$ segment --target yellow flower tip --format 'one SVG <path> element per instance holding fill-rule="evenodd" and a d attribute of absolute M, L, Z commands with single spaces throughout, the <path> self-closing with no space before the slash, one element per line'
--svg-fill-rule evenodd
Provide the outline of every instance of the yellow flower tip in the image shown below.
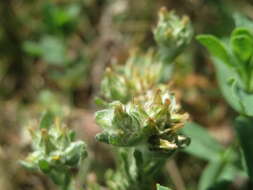
<path fill-rule="evenodd" d="M 159 104 L 163 103 L 162 102 L 162 100 L 161 93 L 162 93 L 161 89 L 157 89 L 155 93 L 154 99 L 154 103 Z"/>
<path fill-rule="evenodd" d="M 164 6 L 160 8 L 159 13 L 158 11 L 159 16 L 162 16 L 167 13 L 167 8 Z"/>
<path fill-rule="evenodd" d="M 179 141 L 185 141 L 187 138 L 183 136 L 180 135 L 177 137 Z"/>
<path fill-rule="evenodd" d="M 183 128 L 184 124 L 185 123 L 179 123 L 175 125 L 172 127 L 173 132 L 174 131 L 175 132 L 182 128 Z"/>
<path fill-rule="evenodd" d="M 41 133 L 43 137 L 46 137 L 48 134 L 48 130 L 44 128 L 42 130 L 41 128 Z"/>
<path fill-rule="evenodd" d="M 147 120 L 147 124 L 150 126 L 148 127 L 157 128 L 156 125 L 155 120 L 153 118 L 149 117 Z"/>
<path fill-rule="evenodd" d="M 174 150 L 175 150 L 179 147 L 174 143 L 172 143 L 166 140 L 160 139 L 160 143 L 159 147 L 163 149 Z"/>
<path fill-rule="evenodd" d="M 60 129 L 61 123 L 61 121 L 59 117 L 56 117 L 54 121 L 54 123 L 57 129 Z"/>
<path fill-rule="evenodd" d="M 188 16 L 184 15 L 182 18 L 182 21 L 181 21 L 183 25 L 185 25 L 189 24 L 190 20 Z"/>
<path fill-rule="evenodd" d="M 172 30 L 171 28 L 168 28 L 165 33 L 165 34 L 166 37 L 170 37 L 171 36 L 173 31 Z"/>
<path fill-rule="evenodd" d="M 112 68 L 111 67 L 107 67 L 105 71 L 105 73 L 106 75 L 110 75 L 112 72 Z"/>
<path fill-rule="evenodd" d="M 184 113 L 183 115 L 182 113 L 182 118 L 185 122 L 186 121 L 190 120 L 190 115 L 188 113 Z"/>
<path fill-rule="evenodd" d="M 120 104 L 121 105 L 117 105 L 115 108 L 115 113 L 123 113 L 124 111 L 124 109 L 122 105 Z"/>
<path fill-rule="evenodd" d="M 34 137 L 35 135 L 35 129 L 31 127 L 29 127 L 28 130 L 31 136 Z"/>
<path fill-rule="evenodd" d="M 54 155 L 53 157 L 52 155 L 52 160 L 56 161 L 60 160 L 61 156 L 59 155 Z"/>

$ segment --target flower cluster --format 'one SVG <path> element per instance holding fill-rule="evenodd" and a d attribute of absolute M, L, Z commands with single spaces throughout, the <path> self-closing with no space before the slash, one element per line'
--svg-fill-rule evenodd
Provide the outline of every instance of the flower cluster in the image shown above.
<path fill-rule="evenodd" d="M 68 186 L 66 185 L 70 184 L 73 171 L 77 170 L 81 162 L 87 155 L 85 142 L 81 141 L 75 141 L 75 133 L 67 128 L 60 124 L 59 120 L 53 120 L 49 112 L 44 115 L 41 121 L 40 127 L 36 130 L 33 128 L 30 129 L 30 133 L 32 138 L 32 146 L 34 151 L 28 155 L 25 161 L 20 162 L 22 165 L 29 169 L 41 171 L 51 178 L 55 184 Z"/>
<path fill-rule="evenodd" d="M 188 119 L 188 114 L 182 112 L 179 105 L 176 102 L 175 97 L 169 89 L 169 85 L 165 83 L 168 78 L 168 69 L 171 65 L 166 63 L 172 61 L 182 50 L 190 40 L 192 36 L 192 29 L 189 21 L 185 16 L 181 19 L 172 12 L 162 9 L 159 14 L 159 23 L 154 31 L 155 39 L 158 45 L 157 51 L 149 51 L 146 53 L 141 53 L 137 51 L 131 53 L 129 58 L 124 65 L 120 64 L 114 65 L 107 69 L 101 84 L 101 93 L 103 101 L 97 98 L 97 103 L 101 103 L 106 108 L 96 112 L 95 116 L 97 124 L 102 128 L 102 132 L 96 135 L 96 140 L 118 147 L 115 152 L 118 159 L 116 172 L 109 170 L 106 175 L 108 180 L 107 185 L 111 190 L 126 189 L 136 190 L 141 189 L 149 189 L 154 182 L 154 176 L 157 175 L 164 165 L 166 160 L 175 152 L 189 145 L 190 139 L 180 134 L 179 130 L 184 126 Z"/>
<path fill-rule="evenodd" d="M 176 102 L 174 96 L 168 90 L 167 86 L 161 86 L 161 88 L 149 90 L 144 94 L 133 98 L 133 100 L 126 104 L 123 104 L 118 101 L 115 101 L 109 104 L 108 108 L 97 112 L 96 115 L 96 122 L 103 128 L 103 132 L 97 135 L 97 139 L 100 141 L 117 146 L 133 146 L 147 144 L 150 151 L 157 151 L 166 153 L 170 153 L 176 150 L 184 147 L 190 143 L 189 139 L 178 134 L 178 130 L 183 127 L 188 118 L 188 114 L 180 112 L 180 107 Z"/>
<path fill-rule="evenodd" d="M 134 96 L 141 94 L 146 91 L 155 86 L 159 81 L 160 74 L 162 66 L 160 62 L 156 58 L 154 53 L 151 49 L 147 54 L 143 54 L 137 51 L 132 51 L 129 58 L 124 65 L 117 64 L 110 67 L 106 69 L 104 77 L 101 83 L 101 93 L 107 101 L 113 101 L 117 100 L 123 103 L 129 102 Z"/>

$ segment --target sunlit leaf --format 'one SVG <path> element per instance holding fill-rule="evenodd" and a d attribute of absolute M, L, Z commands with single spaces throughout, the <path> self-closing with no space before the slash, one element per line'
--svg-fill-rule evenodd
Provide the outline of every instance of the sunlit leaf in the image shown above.
<path fill-rule="evenodd" d="M 227 51 L 225 48 L 224 44 L 217 38 L 215 36 L 209 35 L 198 35 L 196 39 L 203 45 L 207 48 L 212 55 L 213 56 L 221 61 L 222 61 L 222 63 L 229 65 L 231 64 L 229 58 Z"/>
<path fill-rule="evenodd" d="M 162 186 L 159 184 L 157 184 L 156 188 L 157 186 L 157 190 L 172 190 L 170 188 Z"/>

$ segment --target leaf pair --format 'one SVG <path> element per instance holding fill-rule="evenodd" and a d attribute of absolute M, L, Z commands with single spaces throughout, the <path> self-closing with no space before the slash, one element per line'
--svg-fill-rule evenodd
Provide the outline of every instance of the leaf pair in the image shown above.
<path fill-rule="evenodd" d="M 224 180 L 229 182 L 234 180 L 238 176 L 243 176 L 244 174 L 241 167 L 237 166 L 235 163 L 240 162 L 236 151 L 231 147 L 226 149 L 216 140 L 202 127 L 194 123 L 187 123 L 183 129 L 183 133 L 191 138 L 191 144 L 184 150 L 188 153 L 204 160 L 209 161 L 201 176 L 199 182 L 198 186 L 198 190 L 204 190 L 215 189 L 216 186 L 227 185 L 227 183 L 223 184 Z"/>
<path fill-rule="evenodd" d="M 242 114 L 253 116 L 253 69 L 252 65 L 253 61 L 253 36 L 250 30 L 246 28 L 237 28 L 231 33 L 230 43 L 225 43 L 220 40 L 214 36 L 210 35 L 200 35 L 196 38 L 208 49 L 212 56 L 216 70 L 219 85 L 224 96 L 230 105 L 237 111 Z"/>

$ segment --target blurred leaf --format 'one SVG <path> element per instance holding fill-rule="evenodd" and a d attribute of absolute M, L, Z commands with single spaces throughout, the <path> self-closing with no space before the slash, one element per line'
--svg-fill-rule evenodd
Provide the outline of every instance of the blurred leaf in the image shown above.
<path fill-rule="evenodd" d="M 253 95 L 244 91 L 241 87 L 238 86 L 237 80 L 235 80 L 239 77 L 236 75 L 235 70 L 223 64 L 218 60 L 214 60 L 214 64 L 216 68 L 216 73 L 218 80 L 219 86 L 222 92 L 222 93 L 227 101 L 231 106 L 234 109 L 238 112 L 242 114 L 245 114 L 251 116 L 253 115 Z M 233 83 L 230 82 L 233 81 Z"/>
<path fill-rule="evenodd" d="M 199 182 L 198 189 L 201 190 L 206 190 L 213 186 L 213 185 L 218 183 L 224 180 L 232 181 L 238 176 L 243 175 L 243 172 L 241 172 L 241 168 L 237 168 L 235 165 L 235 160 L 237 160 L 237 156 L 233 149 L 229 148 L 221 152 L 219 157 L 215 160 L 209 162 L 202 175 Z"/>
<path fill-rule="evenodd" d="M 74 20 L 78 17 L 81 10 L 81 9 L 80 5 L 76 4 L 72 4 L 74 5 L 70 5 L 66 11 L 68 15 L 69 18 L 71 18 L 71 20 Z"/>
<path fill-rule="evenodd" d="M 54 183 L 58 185 L 66 184 L 70 181 L 70 177 L 68 175 L 67 176 L 65 172 L 61 172 L 61 173 L 55 170 L 51 170 L 49 174 L 48 174 Z"/>
<path fill-rule="evenodd" d="M 198 190 L 207 190 L 211 185 L 217 181 L 217 178 L 219 178 L 220 174 L 224 168 L 225 167 L 225 163 L 224 163 L 220 160 L 216 161 L 214 161 L 210 162 L 203 172 L 198 185 Z"/>
<path fill-rule="evenodd" d="M 47 173 L 51 170 L 49 164 L 46 160 L 40 160 L 39 163 L 40 170 L 44 172 L 45 173 Z"/>
<path fill-rule="evenodd" d="M 225 149 L 211 136 L 210 136 L 207 130 L 195 123 L 187 123 L 185 127 L 182 130 L 183 134 L 191 138 L 191 143 L 186 149 L 185 147 L 185 151 L 195 156 L 206 160 L 211 160 L 209 161 L 215 160 L 220 156 L 220 152 L 221 152 Z"/>
<path fill-rule="evenodd" d="M 46 36 L 41 40 L 40 45 L 40 46 L 42 50 L 42 58 L 47 62 L 50 64 L 55 64 L 57 65 L 65 63 L 67 61 L 66 58 L 66 52 L 65 45 L 62 40 L 52 36 Z"/>
<path fill-rule="evenodd" d="M 52 112 L 47 111 L 47 112 L 44 113 L 40 122 L 40 127 L 41 129 L 44 128 L 48 129 L 53 123 L 54 121 L 54 116 Z"/>
<path fill-rule="evenodd" d="M 26 161 L 19 161 L 20 165 L 24 167 L 24 168 L 28 170 L 35 171 L 35 167 L 34 164 L 31 163 Z"/>
<path fill-rule="evenodd" d="M 76 136 L 76 132 L 74 131 L 70 131 L 69 133 L 69 137 L 71 142 L 75 140 Z"/>
<path fill-rule="evenodd" d="M 72 142 L 66 149 L 63 154 L 66 161 L 66 163 L 67 163 L 72 166 L 77 166 L 80 161 L 87 156 L 86 148 L 85 144 L 81 141 L 75 141 L 77 142 Z"/>
<path fill-rule="evenodd" d="M 198 190 L 206 190 L 213 186 L 213 184 L 219 183 L 220 181 L 225 180 L 234 180 L 234 179 L 238 173 L 237 174 L 238 170 L 237 169 L 231 170 L 228 171 L 232 172 L 234 172 L 229 175 L 231 176 L 224 176 L 225 171 L 226 173 L 226 168 L 229 167 L 234 167 L 231 165 L 233 164 L 228 162 L 225 160 L 221 159 L 216 161 L 211 161 L 205 169 L 200 179 L 198 187 Z"/>
<path fill-rule="evenodd" d="M 212 55 L 213 56 L 221 61 L 225 64 L 230 65 L 229 58 L 228 54 L 225 48 L 225 47 L 219 39 L 214 36 L 210 35 L 198 35 L 196 39 L 203 45 L 205 46 Z"/>
<path fill-rule="evenodd" d="M 234 30 L 231 39 L 231 45 L 233 50 L 235 54 L 240 60 L 245 62 L 249 60 L 253 53 L 253 37 L 248 29 L 244 28 L 238 28 Z"/>
<path fill-rule="evenodd" d="M 208 49 L 212 55 L 214 64 L 216 68 L 216 72 L 218 80 L 219 85 L 224 96 L 230 105 L 237 111 L 241 114 L 252 116 L 253 114 L 253 95 L 247 92 L 251 90 L 251 73 L 248 62 L 252 56 L 253 52 L 253 36 L 249 30 L 245 28 L 238 28 L 233 31 L 231 41 L 229 45 L 229 49 L 226 50 L 225 47 L 220 40 L 215 37 L 211 35 L 200 35 L 196 38 Z M 228 51 L 232 48 L 232 52 Z M 237 56 L 240 59 L 236 59 Z"/>
<path fill-rule="evenodd" d="M 75 28 L 81 8 L 80 9 L 80 5 L 76 4 L 71 4 L 67 6 L 60 6 L 50 2 L 51 3 L 46 3 L 43 10 L 44 21 L 46 29 L 51 33 L 56 34 L 68 34 L 72 32 Z"/>
<path fill-rule="evenodd" d="M 253 119 L 248 117 L 242 116 L 240 116 L 236 118 L 235 124 L 236 130 L 244 155 L 247 167 L 248 174 L 251 180 L 252 182 L 253 180 L 253 148 L 252 150 L 253 144 L 253 137 L 252 139 L 253 131 Z"/>
<path fill-rule="evenodd" d="M 96 97 L 95 96 L 94 101 L 97 106 L 104 107 L 105 107 L 109 104 L 101 98 L 100 97 Z"/>
<path fill-rule="evenodd" d="M 218 182 L 214 184 L 212 184 L 212 186 L 207 189 L 209 190 L 230 190 L 231 188 L 231 186 L 233 182 L 228 180 L 225 180 Z"/>
<path fill-rule="evenodd" d="M 41 111 L 42 110 L 46 110 L 51 112 L 56 116 L 62 116 L 66 114 L 68 110 L 66 101 L 62 96 L 62 94 L 59 94 L 54 91 L 54 92 L 49 90 L 45 88 L 46 89 L 42 90 L 39 92 L 36 100 Z"/>
<path fill-rule="evenodd" d="M 67 63 L 66 48 L 64 42 L 60 39 L 56 37 L 50 36 L 44 36 L 38 43 L 30 41 L 25 42 L 23 45 L 23 47 L 24 51 L 25 51 L 32 56 L 41 56 L 41 58 L 49 64 L 59 65 L 65 63 Z"/>
<path fill-rule="evenodd" d="M 159 185 L 161 184 L 157 184 L 157 186 L 156 184 L 157 190 L 170 190 L 172 189 Z"/>
<path fill-rule="evenodd" d="M 85 60 L 83 60 L 79 62 L 73 62 L 67 65 L 64 65 L 64 70 L 52 70 L 50 73 L 50 78 L 51 78 L 56 81 L 59 86 L 64 89 L 78 88 L 79 87 L 84 85 L 84 82 L 87 77 L 87 74 L 89 65 L 87 61 Z"/>
<path fill-rule="evenodd" d="M 37 43 L 30 41 L 26 41 L 25 43 L 24 41 L 23 48 L 25 52 L 26 52 L 32 56 L 41 56 L 43 50 L 42 49 Z"/>

